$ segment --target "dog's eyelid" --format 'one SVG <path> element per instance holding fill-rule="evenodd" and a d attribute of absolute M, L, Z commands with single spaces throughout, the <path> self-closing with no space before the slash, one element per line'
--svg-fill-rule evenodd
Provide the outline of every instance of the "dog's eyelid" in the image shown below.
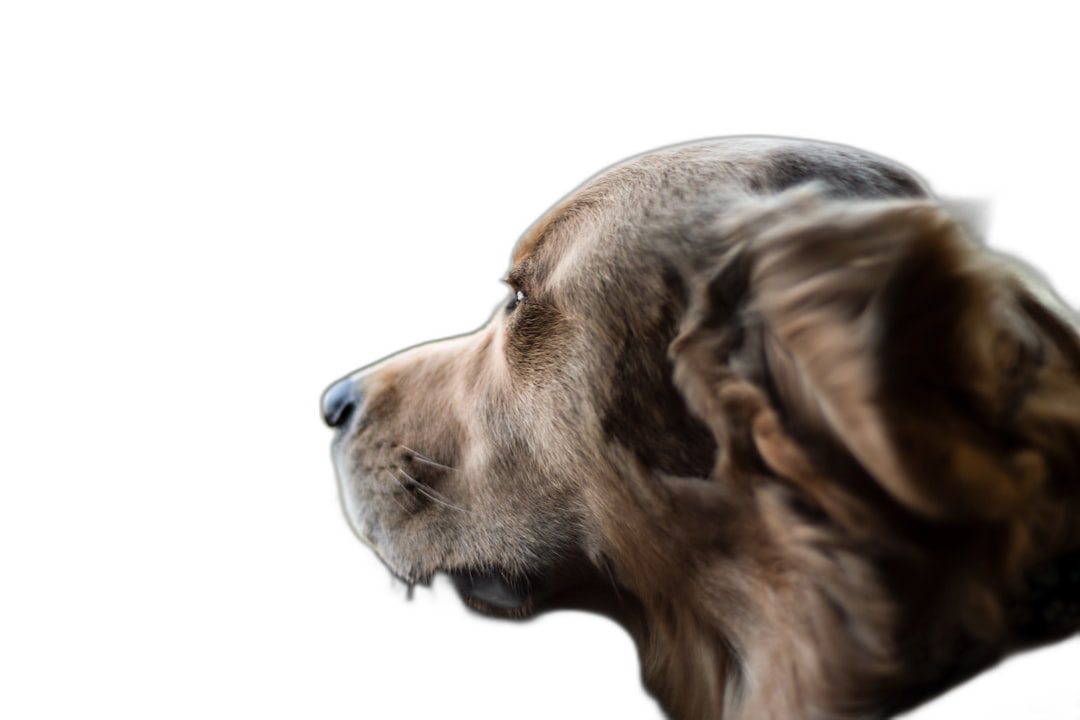
<path fill-rule="evenodd" d="M 526 268 L 520 265 L 510 271 L 504 281 L 507 284 L 515 291 L 522 289 L 526 282 Z"/>

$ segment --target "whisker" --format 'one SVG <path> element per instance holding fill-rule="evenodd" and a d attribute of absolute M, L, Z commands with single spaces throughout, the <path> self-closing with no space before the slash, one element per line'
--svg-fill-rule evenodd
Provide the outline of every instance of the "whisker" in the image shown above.
<path fill-rule="evenodd" d="M 430 499 L 455 510 L 465 513 L 471 513 L 471 511 L 447 500 L 442 494 L 429 487 L 409 474 L 401 468 L 393 468 L 413 483 L 413 488 Z M 399 484 L 402 482 L 398 480 Z"/>
<path fill-rule="evenodd" d="M 398 443 L 398 447 L 412 454 L 413 458 L 414 459 L 426 464 L 450 471 L 455 472 L 458 470 L 457 469 L 438 462 L 411 448 Z"/>
<path fill-rule="evenodd" d="M 414 515 L 417 510 L 408 508 L 392 493 L 387 493 L 394 502 L 408 515 Z M 408 494 L 409 489 L 402 480 L 390 473 L 390 477 Z"/>

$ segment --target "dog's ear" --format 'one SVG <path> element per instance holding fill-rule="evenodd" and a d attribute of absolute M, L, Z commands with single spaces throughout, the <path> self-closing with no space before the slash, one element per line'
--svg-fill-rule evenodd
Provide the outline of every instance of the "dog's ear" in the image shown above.
<path fill-rule="evenodd" d="M 699 279 L 680 337 L 671 345 L 677 382 L 691 407 L 713 429 L 729 469 L 756 462 L 795 480 L 817 474 L 830 448 L 858 463 L 894 501 L 931 520 L 1002 521 L 1040 492 L 1065 463 L 1074 474 L 1080 438 L 1080 343 L 1073 329 L 1037 300 L 1008 265 L 979 246 L 940 204 L 929 201 L 837 201 L 810 186 L 745 209 L 714 230 L 721 250 Z"/>

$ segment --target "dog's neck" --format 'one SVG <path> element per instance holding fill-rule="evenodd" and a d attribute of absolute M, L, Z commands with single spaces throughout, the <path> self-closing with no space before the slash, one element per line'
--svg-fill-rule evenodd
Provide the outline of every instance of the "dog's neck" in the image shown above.
<path fill-rule="evenodd" d="M 727 715 L 720 710 L 735 696 L 732 689 L 738 677 L 736 660 L 727 644 L 727 640 L 710 621 L 679 596 L 678 589 L 665 597 L 655 597 L 644 604 L 647 615 L 637 639 L 645 683 L 656 695 L 661 705 L 674 718 L 707 718 Z"/>
<path fill-rule="evenodd" d="M 603 572 L 618 589 L 604 611 L 628 630 L 638 648 L 644 684 L 670 716 L 689 719 L 721 717 L 724 704 L 736 695 L 730 691 L 738 676 L 738 662 L 714 613 L 715 600 L 699 558 L 687 550 L 696 547 L 683 535 L 692 533 L 698 541 L 721 542 L 725 499 L 714 496 L 718 486 L 706 479 L 659 475 L 629 460 L 625 467 L 636 467 L 641 475 L 622 475 L 615 485 L 629 497 L 621 507 L 634 510 L 609 519 L 603 555 L 606 568 Z M 599 510 L 608 511 L 614 506 L 604 505 Z M 643 499 L 638 491 L 652 496 Z"/>
<path fill-rule="evenodd" d="M 684 569 L 683 577 L 634 592 L 640 600 L 639 615 L 629 627 L 637 642 L 645 681 L 668 713 L 679 718 L 751 717 L 763 720 L 786 720 L 793 717 L 825 717 L 835 710 L 861 711 L 880 702 L 880 693 L 897 670 L 886 629 L 894 625 L 861 621 L 853 608 L 843 607 L 844 599 L 825 595 L 809 575 L 782 570 L 783 560 L 765 555 L 754 558 L 714 556 L 714 564 Z M 717 615 L 715 597 L 725 597 L 723 616 Z"/>
<path fill-rule="evenodd" d="M 1016 590 L 1013 610 L 993 636 L 977 637 L 965 626 L 971 605 L 967 597 L 926 598 L 926 614 L 914 616 L 871 549 L 834 544 L 827 534 L 812 538 L 816 526 L 793 520 L 788 494 L 758 489 L 738 497 L 728 488 L 700 480 L 668 480 L 667 517 L 649 518 L 664 525 L 666 532 L 649 534 L 666 542 L 616 558 L 614 571 L 627 591 L 614 615 L 636 640 L 646 682 L 672 716 L 681 720 L 740 717 L 764 720 L 800 717 L 857 717 L 891 707 L 888 717 L 901 717 L 1014 656 L 1045 644 L 1076 636 L 1080 626 L 1080 555 L 1075 552 L 1030 575 L 1026 586 Z M 942 593 L 967 592 L 962 583 Z M 946 612 L 934 614 L 939 602 Z M 691 557 L 684 548 L 697 548 Z"/>

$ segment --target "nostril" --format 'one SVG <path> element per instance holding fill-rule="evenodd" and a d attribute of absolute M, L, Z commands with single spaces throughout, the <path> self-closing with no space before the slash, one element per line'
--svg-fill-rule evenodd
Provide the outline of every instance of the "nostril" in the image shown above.
<path fill-rule="evenodd" d="M 359 392 L 356 381 L 351 377 L 346 377 L 330 386 L 323 394 L 321 401 L 321 406 L 323 418 L 327 425 L 331 427 L 337 427 L 343 425 L 349 418 L 360 402 Z"/>

